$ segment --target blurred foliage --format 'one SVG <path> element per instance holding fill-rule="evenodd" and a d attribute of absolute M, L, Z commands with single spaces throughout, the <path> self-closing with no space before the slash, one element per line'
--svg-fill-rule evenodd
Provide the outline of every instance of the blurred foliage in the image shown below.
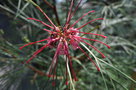
<path fill-rule="evenodd" d="M 79 51 L 71 51 L 72 57 L 73 55 L 74 68 L 77 74 L 79 81 L 75 83 L 76 90 L 135 90 L 136 86 L 136 42 L 135 38 L 136 36 L 136 10 L 135 12 L 136 6 L 136 0 L 83 0 L 83 2 L 80 6 L 76 13 L 71 22 L 72 23 L 80 17 L 84 13 L 91 10 L 95 10 L 96 12 L 89 15 L 79 22 L 75 27 L 78 27 L 91 19 L 101 17 L 106 18 L 102 21 L 95 22 L 87 26 L 82 30 L 85 32 L 91 31 L 95 33 L 105 34 L 109 38 L 101 41 L 108 43 L 111 47 L 111 49 L 108 49 L 103 46 L 96 43 L 89 42 L 98 47 L 107 57 L 104 59 L 97 58 L 101 56 L 94 50 L 90 48 L 87 54 L 94 55 L 90 53 L 93 52 L 95 56 L 93 57 L 101 69 L 100 73 L 94 67 L 91 62 L 85 61 L 86 57 Z M 25 48 L 21 52 L 18 48 L 26 43 L 36 41 L 48 37 L 48 33 L 42 30 L 42 28 L 46 28 L 39 23 L 29 20 L 25 18 L 32 17 L 41 20 L 47 23 L 49 23 L 38 10 L 30 3 L 23 0 L 3 0 L 0 4 L 1 15 L 2 14 L 8 17 L 8 19 L 6 23 L 8 28 L 0 28 L 0 90 L 53 90 L 51 89 L 66 90 L 69 86 L 64 85 L 65 81 L 57 79 L 56 78 L 57 84 L 54 88 L 51 84 L 52 80 L 45 76 L 38 73 L 28 66 L 29 65 L 43 72 L 46 72 L 51 62 L 55 49 L 47 48 L 34 59 L 32 60 L 31 64 L 27 65 L 22 63 L 30 57 L 34 51 L 40 47 L 45 43 L 39 43 L 36 45 L 29 46 Z M 67 11 L 70 3 L 66 3 L 67 0 L 60 3 L 54 3 L 53 0 L 47 0 L 52 4 L 56 4 L 59 17 L 62 27 L 65 22 Z M 44 0 L 33 0 L 39 5 L 40 5 L 50 18 L 55 22 L 55 17 L 52 11 L 49 6 L 44 3 Z M 59 76 L 63 76 L 63 67 L 65 67 L 63 57 L 59 57 L 59 63 L 57 73 Z M 100 38 L 87 35 L 87 37 L 100 39 Z M 75 0 L 75 5 L 76 5 L 78 0 Z M 82 48 L 88 48 L 83 45 Z"/>

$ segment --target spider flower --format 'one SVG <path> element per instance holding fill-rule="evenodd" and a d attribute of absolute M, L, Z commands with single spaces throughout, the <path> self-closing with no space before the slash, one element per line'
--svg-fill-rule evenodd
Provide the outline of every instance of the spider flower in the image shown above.
<path fill-rule="evenodd" d="M 42 13 L 49 22 L 52 25 L 49 25 L 42 21 L 34 18 L 28 18 L 26 19 L 33 20 L 39 22 L 45 26 L 51 29 L 49 30 L 48 30 L 44 28 L 43 30 L 49 33 L 49 37 L 45 39 L 44 39 L 34 42 L 29 43 L 19 48 L 22 49 L 27 46 L 30 45 L 45 41 L 47 41 L 47 43 L 39 49 L 33 53 L 33 55 L 25 62 L 28 63 L 32 60 L 32 59 L 36 57 L 36 55 L 43 51 L 44 49 L 48 47 L 51 48 L 56 48 L 56 50 L 54 56 L 52 60 L 52 62 L 47 73 L 48 76 L 54 78 L 56 75 L 56 69 L 59 55 L 63 55 L 66 56 L 65 63 L 66 61 L 66 65 L 69 65 L 72 78 L 76 81 L 78 80 L 74 71 L 72 63 L 72 59 L 70 55 L 70 51 L 69 50 L 71 46 L 73 50 L 75 50 L 79 49 L 94 65 L 97 69 L 98 71 L 100 70 L 98 66 L 95 63 L 89 56 L 80 46 L 80 42 L 81 42 L 91 47 L 99 53 L 104 59 L 105 57 L 105 55 L 94 46 L 90 44 L 87 42 L 85 41 L 87 40 L 95 42 L 97 42 L 104 45 L 109 48 L 111 47 L 109 46 L 103 42 L 98 40 L 87 38 L 85 38 L 79 35 L 81 34 L 79 33 L 87 35 L 85 34 L 95 35 L 103 38 L 107 38 L 106 36 L 99 34 L 90 33 L 86 32 L 81 32 L 80 29 L 81 29 L 87 25 L 97 20 L 101 20 L 104 18 L 99 18 L 91 20 L 88 22 L 84 24 L 79 27 L 75 27 L 76 24 L 82 19 L 89 14 L 95 12 L 94 10 L 88 12 L 84 14 L 77 20 L 72 24 L 70 24 L 70 21 L 75 14 L 79 6 L 82 1 L 83 0 L 80 0 L 76 7 L 75 8 L 73 12 L 72 10 L 74 2 L 75 1 L 71 0 L 71 2 L 70 6 L 66 20 L 66 22 L 64 26 L 63 27 L 57 26 L 56 26 L 43 10 L 38 6 L 36 4 L 37 9 Z M 68 68 L 66 66 L 66 81 L 68 79 L 67 76 L 68 72 Z M 68 84 L 67 81 L 66 83 Z"/>

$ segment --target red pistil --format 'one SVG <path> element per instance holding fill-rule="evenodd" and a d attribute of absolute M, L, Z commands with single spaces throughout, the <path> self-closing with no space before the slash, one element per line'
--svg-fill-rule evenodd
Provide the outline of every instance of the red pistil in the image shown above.
<path fill-rule="evenodd" d="M 68 57 L 69 63 L 70 68 L 72 75 L 73 76 L 75 81 L 79 81 L 78 80 L 74 71 L 71 58 L 70 57 L 68 50 L 68 46 L 65 44 L 64 44 L 66 49 L 67 55 L 66 56 Z"/>
<path fill-rule="evenodd" d="M 40 41 L 33 42 L 26 44 L 18 49 L 22 50 L 24 47 L 25 47 L 29 45 L 35 44 L 41 42 L 42 42 L 50 39 L 44 39 L 42 40 L 38 40 Z"/>
<path fill-rule="evenodd" d="M 65 26 L 66 25 L 69 23 L 72 10 L 72 9 L 74 2 L 75 1 L 71 0 L 70 10 L 69 10 L 66 22 Z"/>
<path fill-rule="evenodd" d="M 94 19 L 90 21 L 78 28 L 76 29 L 79 30 L 90 23 L 95 21 L 98 20 L 103 20 L 103 18 L 96 18 L 98 19 Z"/>
<path fill-rule="evenodd" d="M 98 40 L 85 38 L 80 38 L 83 39 L 94 41 L 98 42 L 104 45 L 110 49 L 111 47 L 108 45 Z"/>
<path fill-rule="evenodd" d="M 65 84 L 68 85 L 68 81 L 66 80 Z"/>
<path fill-rule="evenodd" d="M 85 34 L 89 34 L 93 35 L 100 36 L 104 38 L 106 38 L 108 37 L 100 34 L 90 33 L 77 31 L 76 32 Z"/>
<path fill-rule="evenodd" d="M 76 22 L 69 27 L 71 28 L 77 24 L 75 23 L 78 23 L 82 18 L 86 16 L 90 13 L 95 12 L 93 9 L 92 11 L 90 11 L 86 13 L 76 21 L 74 21 Z"/>
<path fill-rule="evenodd" d="M 54 56 L 50 67 L 49 68 L 49 73 L 48 74 L 52 73 L 52 70 L 55 69 L 57 62 L 57 61 L 59 54 L 60 48 L 62 48 L 61 41 L 58 45 Z"/>
<path fill-rule="evenodd" d="M 47 15 L 48 14 L 44 13 L 44 11 L 39 7 L 36 8 L 41 12 L 42 12 L 42 13 L 47 19 L 56 30 L 56 26 L 54 24 Z"/>
<path fill-rule="evenodd" d="M 49 25 L 44 22 L 34 18 L 26 18 L 29 19 L 34 20 L 39 22 L 48 27 L 52 29 L 55 29 L 53 27 Z"/>
<path fill-rule="evenodd" d="M 71 18 L 73 17 L 77 10 L 82 1 L 83 0 L 80 0 L 78 4 L 72 14 L 71 14 L 69 22 L 70 22 Z"/>
<path fill-rule="evenodd" d="M 54 80 L 52 83 L 52 86 L 55 86 L 56 84 Z"/>
<path fill-rule="evenodd" d="M 51 33 L 57 33 L 55 32 L 50 30 L 44 29 L 43 30 L 48 32 Z"/>
<path fill-rule="evenodd" d="M 88 55 L 81 47 L 77 47 L 84 53 L 84 55 L 88 57 L 88 58 L 94 65 L 97 69 L 99 72 L 100 70 L 100 69 L 96 64 Z"/>
<path fill-rule="evenodd" d="M 92 45 L 82 40 L 80 41 L 90 46 L 94 49 L 99 53 L 101 54 L 102 58 L 103 58 L 107 57 L 95 47 Z"/>
<path fill-rule="evenodd" d="M 42 51 L 44 50 L 44 48 L 48 47 L 50 43 L 49 43 L 45 45 L 38 50 L 33 53 L 35 54 L 31 55 L 33 56 L 29 58 L 26 62 L 27 63 L 28 63 L 38 54 Z"/>

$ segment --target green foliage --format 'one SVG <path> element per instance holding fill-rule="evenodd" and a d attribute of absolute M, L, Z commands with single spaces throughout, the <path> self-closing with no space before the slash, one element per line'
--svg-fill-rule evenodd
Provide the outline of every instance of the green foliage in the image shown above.
<path fill-rule="evenodd" d="M 100 17 L 106 18 L 102 21 L 95 22 L 85 27 L 82 31 L 103 34 L 109 37 L 105 40 L 101 39 L 101 38 L 88 35 L 89 36 L 82 36 L 101 40 L 111 46 L 111 49 L 108 49 L 104 46 L 97 43 L 88 41 L 90 43 L 94 45 L 100 49 L 107 57 L 105 59 L 101 59 L 100 55 L 93 49 L 88 47 L 81 43 L 84 50 L 86 50 L 88 54 L 92 57 L 100 68 L 100 72 L 97 71 L 90 61 L 87 61 L 87 58 L 78 50 L 74 51 L 71 50 L 70 52 L 73 57 L 74 68 L 77 74 L 79 81 L 73 83 L 74 88 L 77 90 L 129 90 L 129 89 L 133 90 L 136 88 L 135 83 L 136 85 L 136 79 L 132 74 L 136 75 L 134 70 L 136 69 L 136 42 L 135 38 L 136 34 L 136 17 L 135 19 L 136 13 L 135 11 L 136 7 L 136 0 L 101 0 L 103 1 L 97 0 L 82 0 L 84 1 L 79 8 L 76 13 L 71 22 L 72 23 L 80 17 L 86 12 L 92 10 L 96 10 L 96 12 L 89 15 L 80 21 L 76 26 L 77 27 L 81 26 L 85 22 Z M 41 20 L 49 24 L 49 23 L 43 16 L 35 7 L 35 6 L 30 3 L 23 0 L 8 0 L 0 4 L 0 9 L 2 9 L 2 13 L 8 16 L 10 19 L 11 24 L 10 29 L 18 33 L 12 33 L 14 39 L 8 36 L 5 36 L 6 32 L 2 29 L 0 29 L 0 89 L 3 90 L 53 90 L 51 89 L 65 90 L 70 87 L 65 85 L 65 80 L 63 79 L 56 79 L 57 83 L 55 87 L 51 86 L 52 80 L 45 76 L 38 73 L 30 68 L 29 69 L 29 65 L 45 73 L 46 73 L 51 62 L 54 54 L 55 49 L 47 48 L 34 59 L 32 61 L 30 64 L 22 64 L 24 62 L 31 56 L 33 52 L 46 43 L 39 43 L 35 45 L 29 46 L 23 49 L 23 51 L 19 50 L 18 48 L 26 43 L 36 41 L 48 37 L 48 33 L 42 30 L 42 28 L 46 28 L 42 25 L 34 21 L 27 20 L 26 18 L 31 17 Z M 61 3 L 56 3 L 60 21 L 62 26 L 65 22 L 66 17 L 68 6 L 69 8 L 69 3 L 66 3 L 67 0 Z M 34 0 L 46 13 L 55 23 L 55 17 L 49 6 L 44 3 L 44 0 Z M 64 71 L 65 65 L 64 57 L 60 57 L 57 71 L 58 76 L 63 76 L 65 78 Z M 54 4 L 52 0 L 51 0 L 50 4 Z"/>

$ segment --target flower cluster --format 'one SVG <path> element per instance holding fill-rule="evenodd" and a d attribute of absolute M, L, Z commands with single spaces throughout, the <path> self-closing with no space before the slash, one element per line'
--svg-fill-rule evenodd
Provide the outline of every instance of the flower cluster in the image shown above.
<path fill-rule="evenodd" d="M 33 55 L 25 62 L 28 63 L 35 57 L 35 56 L 41 52 L 46 48 L 48 47 L 51 48 L 56 48 L 56 50 L 54 56 L 52 60 L 52 62 L 49 68 L 49 72 L 47 72 L 48 76 L 51 77 L 55 76 L 56 72 L 57 63 L 58 61 L 58 57 L 59 55 L 63 55 L 66 56 L 65 62 L 70 68 L 71 75 L 74 80 L 77 81 L 77 78 L 72 65 L 72 60 L 69 50 L 71 46 L 73 50 L 79 49 L 88 59 L 94 64 L 98 71 L 100 70 L 98 66 L 95 63 L 89 56 L 80 46 L 80 42 L 84 43 L 89 46 L 96 50 L 99 54 L 100 53 L 103 58 L 106 56 L 101 52 L 94 46 L 86 42 L 85 40 L 88 40 L 100 43 L 110 48 L 108 45 L 98 40 L 93 39 L 85 38 L 81 36 L 80 37 L 80 33 L 85 34 L 95 35 L 103 38 L 107 38 L 106 36 L 99 34 L 89 33 L 85 32 L 81 32 L 80 29 L 81 29 L 92 22 L 96 21 L 97 20 L 101 20 L 104 18 L 98 18 L 90 21 L 77 28 L 77 27 L 74 26 L 82 19 L 90 13 L 95 12 L 94 10 L 88 12 L 84 14 L 77 20 L 72 24 L 70 24 L 70 21 L 74 15 L 80 4 L 82 0 L 80 0 L 76 7 L 75 8 L 73 12 L 72 9 L 74 3 L 73 0 L 71 0 L 71 2 L 67 17 L 65 25 L 63 27 L 57 26 L 55 25 L 47 15 L 39 6 L 36 6 L 39 11 L 42 12 L 45 17 L 49 22 L 52 25 L 49 25 L 44 22 L 34 18 L 28 18 L 26 19 L 33 20 L 39 22 L 45 26 L 49 28 L 50 28 L 50 30 L 44 29 L 43 30 L 47 31 L 49 33 L 49 37 L 45 39 L 34 42 L 29 43 L 19 48 L 22 49 L 27 46 L 30 45 L 45 41 L 47 41 L 47 44 L 46 44 L 39 49 L 40 50 L 35 51 Z M 68 70 L 67 66 L 66 67 L 66 78 L 67 76 Z"/>

